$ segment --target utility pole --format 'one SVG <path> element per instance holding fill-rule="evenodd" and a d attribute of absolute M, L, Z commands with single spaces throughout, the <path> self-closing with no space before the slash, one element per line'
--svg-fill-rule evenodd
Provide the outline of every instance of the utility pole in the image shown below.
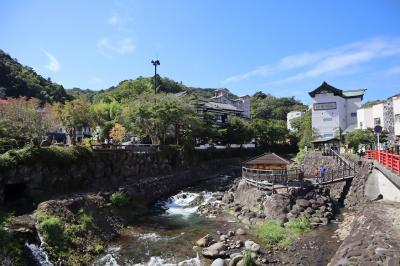
<path fill-rule="evenodd" d="M 156 87 L 157 83 L 156 79 L 157 75 L 157 66 L 161 65 L 160 64 L 160 62 L 157 58 L 157 60 L 152 60 L 151 62 L 154 66 L 155 70 L 154 79 L 154 92 L 156 96 L 157 85 Z"/>

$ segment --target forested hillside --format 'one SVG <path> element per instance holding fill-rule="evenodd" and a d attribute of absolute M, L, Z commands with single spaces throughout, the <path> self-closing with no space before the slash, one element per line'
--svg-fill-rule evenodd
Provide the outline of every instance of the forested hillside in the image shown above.
<path fill-rule="evenodd" d="M 43 103 L 64 102 L 73 98 L 67 94 L 62 85 L 53 82 L 49 79 L 44 78 L 38 74 L 30 67 L 22 65 L 15 59 L 0 49 L 0 98 L 8 97 L 15 98 L 21 96 L 34 97 L 39 99 Z"/>

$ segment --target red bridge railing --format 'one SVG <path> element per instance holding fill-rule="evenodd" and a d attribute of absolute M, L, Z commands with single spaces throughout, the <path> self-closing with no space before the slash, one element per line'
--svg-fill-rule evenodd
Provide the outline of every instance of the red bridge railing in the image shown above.
<path fill-rule="evenodd" d="M 367 150 L 366 153 L 366 158 L 368 159 L 372 159 L 378 161 L 378 162 L 394 172 L 398 175 L 400 175 L 400 155 L 395 154 L 391 152 L 385 151 L 379 150 L 381 151 L 375 150 Z"/>

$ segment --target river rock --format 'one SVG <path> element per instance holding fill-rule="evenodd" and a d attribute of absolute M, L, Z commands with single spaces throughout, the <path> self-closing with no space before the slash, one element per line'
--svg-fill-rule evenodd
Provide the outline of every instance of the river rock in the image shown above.
<path fill-rule="evenodd" d="M 243 259 L 243 255 L 239 253 L 234 253 L 236 254 L 232 254 L 236 256 L 231 256 L 231 259 L 229 263 L 229 266 L 236 266 L 238 262 L 242 260 Z"/>
<path fill-rule="evenodd" d="M 311 220 L 311 222 L 316 223 L 320 223 L 321 221 L 322 220 L 318 217 L 312 217 Z"/>
<path fill-rule="evenodd" d="M 259 252 L 261 247 L 260 246 L 259 244 L 255 243 L 253 243 L 253 244 L 250 248 L 251 251 L 257 253 Z"/>
<path fill-rule="evenodd" d="M 286 220 L 286 213 L 288 212 L 287 207 L 290 203 L 290 199 L 288 195 L 280 194 L 274 194 L 270 196 L 267 196 L 263 204 L 264 208 L 264 214 L 265 214 L 267 218 L 278 220 Z"/>
<path fill-rule="evenodd" d="M 221 235 L 220 237 L 220 241 L 224 241 L 223 242 L 227 240 L 228 238 L 228 236 L 226 235 Z"/>
<path fill-rule="evenodd" d="M 227 204 L 232 203 L 234 200 L 234 193 L 232 192 L 227 192 L 229 193 L 225 193 L 223 197 L 222 201 Z"/>
<path fill-rule="evenodd" d="M 244 246 L 245 244 L 245 249 L 247 250 L 251 250 L 252 245 L 256 243 L 255 242 L 251 240 L 246 240 Z"/>
<path fill-rule="evenodd" d="M 235 205 L 233 209 L 234 211 L 235 212 L 239 212 L 243 209 L 242 208 L 240 205 L 236 205 L 236 207 Z"/>
<path fill-rule="evenodd" d="M 296 205 L 297 205 L 303 208 L 306 208 L 312 205 L 310 203 L 308 200 L 304 199 L 297 199 L 296 201 Z"/>
<path fill-rule="evenodd" d="M 207 235 L 200 239 L 196 241 L 196 245 L 200 247 L 208 247 L 213 240 L 212 236 L 208 234 Z"/>
<path fill-rule="evenodd" d="M 202 254 L 205 257 L 215 259 L 221 257 L 225 257 L 226 254 L 225 251 L 226 248 L 224 243 L 222 242 L 217 242 L 208 247 L 203 249 Z"/>
<path fill-rule="evenodd" d="M 245 235 L 246 233 L 244 229 L 240 228 L 239 227 L 236 231 L 236 235 Z"/>
<path fill-rule="evenodd" d="M 231 237 L 235 235 L 235 232 L 233 231 L 228 231 L 228 234 L 227 232 L 228 237 Z"/>
<path fill-rule="evenodd" d="M 225 265 L 225 261 L 223 259 L 219 258 L 215 259 L 212 263 L 211 266 L 223 266 Z"/>

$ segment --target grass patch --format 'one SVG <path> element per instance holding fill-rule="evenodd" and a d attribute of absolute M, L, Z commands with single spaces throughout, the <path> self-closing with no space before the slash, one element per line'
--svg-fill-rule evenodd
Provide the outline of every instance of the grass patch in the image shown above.
<path fill-rule="evenodd" d="M 287 237 L 287 231 L 281 226 L 280 222 L 272 220 L 267 220 L 265 223 L 260 226 L 257 230 L 257 235 L 263 239 L 270 245 L 278 245 L 281 241 Z"/>
<path fill-rule="evenodd" d="M 288 224 L 288 228 L 294 233 L 300 235 L 300 234 L 304 234 L 305 232 L 309 232 L 311 229 L 311 223 L 309 219 L 305 218 L 298 218 L 291 220 Z"/>
<path fill-rule="evenodd" d="M 127 205 L 129 201 L 128 195 L 126 193 L 122 192 L 115 192 L 111 195 L 110 199 L 111 203 L 115 206 L 120 207 Z"/>
<path fill-rule="evenodd" d="M 252 256 L 251 257 L 251 252 L 249 251 L 245 251 L 244 255 L 243 256 L 243 266 L 256 266 L 256 264 Z"/>
<path fill-rule="evenodd" d="M 293 242 L 291 231 L 290 229 L 287 229 L 283 227 L 279 221 L 271 220 L 267 220 L 266 222 L 257 228 L 256 229 L 256 235 L 265 241 L 267 245 L 271 246 L 275 246 L 281 248 L 287 248 L 291 246 Z"/>

